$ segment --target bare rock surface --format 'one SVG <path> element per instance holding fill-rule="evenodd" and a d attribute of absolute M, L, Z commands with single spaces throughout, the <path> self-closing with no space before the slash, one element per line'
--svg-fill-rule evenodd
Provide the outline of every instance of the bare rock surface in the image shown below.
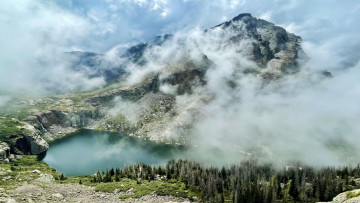
<path fill-rule="evenodd" d="M 5 161 L 6 158 L 7 160 L 10 156 L 10 146 L 8 144 L 4 142 L 0 142 L 0 162 L 3 161 Z"/>
<path fill-rule="evenodd" d="M 331 203 L 359 203 L 360 201 L 360 196 L 352 198 L 347 198 L 347 193 L 349 192 L 345 192 L 341 193 L 332 199 Z M 360 189 L 358 189 L 354 190 L 350 191 L 350 192 L 355 193 L 360 192 Z"/>

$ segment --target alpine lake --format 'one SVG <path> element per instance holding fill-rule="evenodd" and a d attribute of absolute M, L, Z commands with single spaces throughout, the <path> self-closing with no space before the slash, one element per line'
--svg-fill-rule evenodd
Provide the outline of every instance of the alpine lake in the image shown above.
<path fill-rule="evenodd" d="M 184 147 L 173 145 L 167 145 L 124 135 L 117 133 L 106 132 L 91 130 L 80 130 L 80 131 L 56 141 L 52 142 L 48 151 L 43 156 L 43 161 L 53 168 L 67 176 L 75 176 L 93 174 L 100 170 L 105 170 L 111 168 L 122 168 L 127 165 L 141 163 L 153 165 L 159 165 L 167 163 L 169 160 L 182 158 Z"/>

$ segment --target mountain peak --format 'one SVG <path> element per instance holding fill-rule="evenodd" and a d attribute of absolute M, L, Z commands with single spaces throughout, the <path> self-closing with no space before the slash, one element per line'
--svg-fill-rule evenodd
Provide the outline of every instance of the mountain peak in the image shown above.
<path fill-rule="evenodd" d="M 232 19 L 232 21 L 236 21 L 240 20 L 244 17 L 251 17 L 253 16 L 249 13 L 242 13 Z"/>

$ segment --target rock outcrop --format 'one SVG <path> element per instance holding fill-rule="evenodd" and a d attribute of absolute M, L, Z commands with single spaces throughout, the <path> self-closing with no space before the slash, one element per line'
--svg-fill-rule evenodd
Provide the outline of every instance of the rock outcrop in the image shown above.
<path fill-rule="evenodd" d="M 0 142 L 0 162 L 2 162 L 8 160 L 10 156 L 10 147 L 7 143 L 3 142 Z"/>
<path fill-rule="evenodd" d="M 132 101 L 136 101 L 142 97 L 146 94 L 150 92 L 157 92 L 159 88 L 159 78 L 158 74 L 150 74 L 141 82 L 132 86 L 125 87 L 112 90 L 106 92 L 102 94 L 91 97 L 85 101 L 89 103 L 94 106 L 105 105 L 109 104 L 115 97 L 119 96 L 124 99 Z"/>
<path fill-rule="evenodd" d="M 30 133 L 23 134 L 18 137 L 15 141 L 10 143 L 10 145 L 12 153 L 17 154 L 22 154 L 26 155 L 27 154 L 31 154 L 36 155 L 46 151 L 49 147 L 49 145 L 42 137 L 40 132 L 31 125 L 27 123 L 24 123 L 24 126 L 21 126 L 27 129 Z"/>
<path fill-rule="evenodd" d="M 17 154 L 21 155 L 26 154 L 39 154 L 47 150 L 49 147 L 48 143 L 42 138 L 41 132 L 36 129 L 31 125 L 27 123 L 19 121 L 15 119 L 1 119 L 1 127 L 6 129 L 2 129 L 2 143 L 0 140 L 0 160 L 5 160 L 9 158 L 11 159 L 11 154 Z M 6 124 L 6 126 L 3 125 Z"/>
<path fill-rule="evenodd" d="M 52 110 L 40 112 L 33 114 L 24 120 L 34 126 L 34 128 L 42 132 L 47 139 L 52 140 L 59 136 L 63 136 L 69 133 L 75 132 L 78 129 L 83 128 L 92 124 L 97 120 L 101 119 L 104 116 L 98 108 L 92 108 L 94 109 L 78 110 L 67 110 L 63 111 L 57 110 Z"/>
<path fill-rule="evenodd" d="M 360 195 L 356 197 L 348 197 L 347 193 L 351 193 L 355 194 L 360 192 L 360 189 L 357 189 L 352 191 L 346 192 L 344 192 L 340 194 L 333 198 L 333 199 L 331 203 L 356 203 L 360 202 Z"/>

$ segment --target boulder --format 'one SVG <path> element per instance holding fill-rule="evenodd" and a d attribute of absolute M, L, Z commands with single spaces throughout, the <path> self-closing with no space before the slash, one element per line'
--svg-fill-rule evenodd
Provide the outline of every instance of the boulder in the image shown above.
<path fill-rule="evenodd" d="M 357 190 L 354 190 L 346 192 L 341 193 L 335 197 L 333 199 L 331 203 L 355 203 L 360 202 L 360 196 L 356 197 L 350 198 L 347 197 L 347 193 L 352 192 L 352 193 L 356 193 L 360 192 L 360 189 L 355 189 Z"/>
<path fill-rule="evenodd" d="M 0 162 L 4 161 L 10 157 L 10 147 L 7 143 L 3 142 L 0 142 Z"/>
<path fill-rule="evenodd" d="M 33 135 L 25 136 L 25 138 L 27 142 L 30 147 L 30 153 L 33 154 L 39 154 L 46 151 L 49 147 L 49 145 L 45 140 L 41 138 L 39 134 L 31 134 Z"/>
<path fill-rule="evenodd" d="M 55 181 L 54 177 L 50 174 L 40 174 L 40 176 L 37 180 L 38 182 L 45 183 L 54 183 Z"/>

